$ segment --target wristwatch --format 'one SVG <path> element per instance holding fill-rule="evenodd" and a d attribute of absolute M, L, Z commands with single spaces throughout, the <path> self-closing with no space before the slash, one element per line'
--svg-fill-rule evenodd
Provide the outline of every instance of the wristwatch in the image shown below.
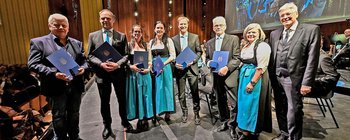
<path fill-rule="evenodd" d="M 252 81 L 250 81 L 251 85 L 254 86 L 256 85 L 256 82 Z"/>

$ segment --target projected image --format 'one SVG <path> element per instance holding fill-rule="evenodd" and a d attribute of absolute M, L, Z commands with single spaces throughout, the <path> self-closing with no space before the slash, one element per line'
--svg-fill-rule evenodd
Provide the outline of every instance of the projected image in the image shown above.
<path fill-rule="evenodd" d="M 226 16 L 234 16 L 228 18 L 234 20 L 231 21 L 233 28 L 229 29 L 236 31 L 240 31 L 244 29 L 249 23 L 255 22 L 260 24 L 265 29 L 271 28 L 275 27 L 279 25 L 279 20 L 278 9 L 283 5 L 288 2 L 294 2 L 298 6 L 299 14 L 299 19 L 304 22 L 317 23 L 321 22 L 323 23 L 327 23 L 340 21 L 349 18 L 350 12 L 350 8 L 346 9 L 350 4 L 350 0 L 238 0 L 234 1 L 230 0 L 226 0 L 226 4 L 230 4 L 232 6 L 226 6 L 226 12 L 232 12 L 230 13 L 226 13 Z"/>

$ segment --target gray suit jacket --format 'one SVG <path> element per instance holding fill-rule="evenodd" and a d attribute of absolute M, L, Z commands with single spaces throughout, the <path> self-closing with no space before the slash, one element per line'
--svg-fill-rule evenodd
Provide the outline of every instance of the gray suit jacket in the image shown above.
<path fill-rule="evenodd" d="M 188 47 L 190 47 L 192 51 L 196 53 L 197 54 L 197 58 L 194 61 L 193 65 L 190 66 L 190 70 L 196 75 L 198 75 L 198 71 L 199 71 L 197 63 L 202 53 L 201 46 L 200 48 L 199 38 L 197 34 L 189 33 L 188 34 Z M 178 33 L 176 36 L 172 37 L 174 44 L 176 52 L 176 56 L 177 56 L 181 53 L 182 49 L 181 51 L 180 35 Z M 179 71 L 181 70 L 176 70 Z"/>
<path fill-rule="evenodd" d="M 312 86 L 315 78 L 318 64 L 320 48 L 320 29 L 317 25 L 305 24 L 299 23 L 293 36 L 290 40 L 290 47 L 287 56 L 287 65 L 292 83 L 293 88 L 299 93 L 301 85 Z M 276 67 L 276 63 L 277 49 L 280 41 L 283 37 L 282 33 L 284 29 L 283 27 L 275 30 L 271 32 L 269 42 L 271 47 L 271 55 L 269 67 L 270 79 L 273 86 L 274 90 L 278 90 L 277 84 Z"/>
<path fill-rule="evenodd" d="M 238 70 L 240 63 L 239 59 L 238 58 L 240 54 L 239 42 L 239 38 L 235 35 L 233 35 L 225 34 L 223 40 L 221 48 L 221 51 L 229 51 L 229 58 L 228 63 L 226 66 L 228 67 L 229 71 L 226 76 L 228 76 L 229 77 L 225 80 L 226 86 L 230 88 L 237 87 L 238 79 Z M 207 61 L 209 61 L 213 59 L 213 54 L 215 50 L 215 42 L 216 38 L 211 38 L 206 44 L 207 49 L 206 51 L 207 57 Z"/>
<path fill-rule="evenodd" d="M 93 69 L 96 73 L 97 78 L 100 78 L 108 76 L 110 74 L 100 67 L 100 64 L 103 62 L 98 58 L 91 54 L 95 49 L 104 43 L 103 38 L 103 34 L 102 30 L 98 30 L 89 34 L 88 46 L 89 50 L 88 51 L 88 58 L 89 62 Z M 125 34 L 113 30 L 113 34 L 112 47 L 118 51 L 123 57 L 122 59 L 121 59 L 117 62 L 121 67 L 112 72 L 123 71 L 125 71 L 125 66 L 128 59 L 127 43 L 127 39 Z"/>
<path fill-rule="evenodd" d="M 35 72 L 39 74 L 41 79 L 41 89 L 44 95 L 48 96 L 52 96 L 59 95 L 65 91 L 66 82 L 55 77 L 55 73 L 59 71 L 45 58 L 57 50 L 62 48 L 56 44 L 54 40 L 54 34 L 50 34 L 45 36 L 31 39 L 30 44 L 30 52 L 28 60 L 28 66 L 30 70 Z M 80 66 L 86 69 L 88 67 L 84 53 L 84 49 L 81 42 L 75 39 L 68 37 L 68 41 L 72 47 L 68 47 L 67 51 Z M 77 88 L 77 91 L 82 92 L 84 91 L 83 75 L 75 76 L 71 82 L 74 88 Z"/>

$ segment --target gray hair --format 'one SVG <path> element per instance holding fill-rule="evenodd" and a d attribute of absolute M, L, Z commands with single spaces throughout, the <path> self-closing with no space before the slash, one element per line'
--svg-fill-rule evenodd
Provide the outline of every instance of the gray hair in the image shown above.
<path fill-rule="evenodd" d="M 298 14 L 298 8 L 295 4 L 294 2 L 291 2 L 287 3 L 280 7 L 281 8 L 277 11 L 279 12 L 287 10 L 288 11 L 292 13 L 294 13 Z"/>
<path fill-rule="evenodd" d="M 258 39 L 262 40 L 263 41 L 265 40 L 266 36 L 261 27 L 258 23 L 253 23 L 249 24 L 244 30 L 243 35 L 244 40 L 248 41 L 246 37 L 247 32 L 251 31 L 249 30 L 257 29 L 259 33 Z"/>
<path fill-rule="evenodd" d="M 51 14 L 48 19 L 48 23 L 51 24 L 52 24 L 54 20 L 63 20 L 69 24 L 67 17 L 63 15 L 58 13 L 53 13 L 55 14 Z"/>
<path fill-rule="evenodd" d="M 218 16 L 216 17 L 212 20 L 213 24 L 218 23 L 223 23 L 226 27 L 226 22 L 225 18 L 221 16 Z"/>
<path fill-rule="evenodd" d="M 99 13 L 100 16 L 103 12 L 109 12 L 113 19 L 116 19 L 116 17 L 112 11 L 108 9 L 102 9 Z"/>

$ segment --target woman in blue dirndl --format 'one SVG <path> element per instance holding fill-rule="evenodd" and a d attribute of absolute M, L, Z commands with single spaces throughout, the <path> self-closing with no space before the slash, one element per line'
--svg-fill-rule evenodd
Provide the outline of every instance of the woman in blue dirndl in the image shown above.
<path fill-rule="evenodd" d="M 152 89 L 152 80 L 150 75 L 150 71 L 152 63 L 152 58 L 150 49 L 147 45 L 147 43 L 143 41 L 141 25 L 134 25 L 132 28 L 132 38 L 128 46 L 128 50 L 130 53 L 129 60 L 129 68 L 130 68 L 127 72 L 127 79 L 126 83 L 127 87 L 126 88 L 127 92 L 126 96 L 127 102 L 127 116 L 128 120 L 139 119 L 137 125 L 137 130 L 144 130 L 148 128 L 148 119 L 154 116 L 153 110 Z M 134 56 L 133 56 L 136 51 L 143 51 L 148 52 L 148 67 L 144 66 L 146 68 L 138 68 L 134 61 Z"/>
<path fill-rule="evenodd" d="M 168 122 L 169 120 L 170 122 L 170 113 L 175 111 L 174 92 L 173 77 L 171 65 L 175 58 L 176 57 L 174 44 L 171 38 L 169 38 L 165 32 L 165 25 L 162 21 L 157 21 L 155 25 L 155 30 L 154 28 L 155 36 L 150 42 L 151 49 L 153 58 L 154 59 L 159 56 L 160 56 L 164 64 L 164 68 L 162 70 L 160 74 L 156 74 L 153 76 L 154 92 L 155 110 L 155 114 L 158 115 L 165 113 L 164 120 Z"/>
<path fill-rule="evenodd" d="M 239 80 L 238 95 L 238 109 L 237 118 L 238 128 L 243 132 L 239 139 L 258 139 L 258 134 L 262 131 L 272 132 L 272 126 L 270 94 L 271 89 L 269 83 L 267 67 L 268 66 L 271 50 L 270 46 L 262 40 L 265 40 L 265 35 L 259 24 L 253 23 L 248 25 L 245 29 L 243 33 L 244 39 L 249 42 L 242 48 L 240 57 L 243 65 L 240 70 Z"/>

